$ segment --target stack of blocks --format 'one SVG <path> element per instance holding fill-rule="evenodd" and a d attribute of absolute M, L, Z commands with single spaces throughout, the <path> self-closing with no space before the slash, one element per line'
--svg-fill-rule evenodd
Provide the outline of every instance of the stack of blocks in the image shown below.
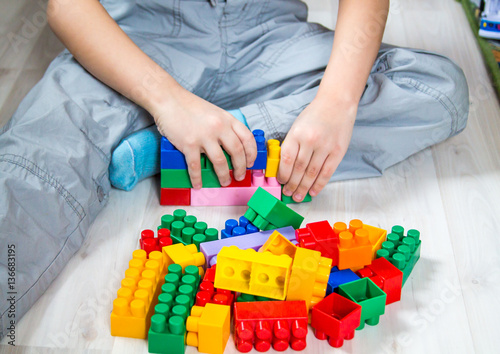
<path fill-rule="evenodd" d="M 230 156 L 224 151 L 229 168 L 232 181 L 228 187 L 221 187 L 213 166 L 207 156 L 202 153 L 201 162 L 202 189 L 198 190 L 193 189 L 190 179 L 184 155 L 171 144 L 166 137 L 162 137 L 161 146 L 161 188 L 160 205 L 190 205 L 197 206 L 220 205 L 245 205 L 257 188 L 261 186 L 279 199 L 281 195 L 281 187 L 276 178 L 280 157 L 280 151 L 279 140 L 269 140 L 267 149 L 263 130 L 254 130 L 253 132 L 257 148 L 257 156 L 253 166 L 247 170 L 245 177 L 242 181 L 235 181 L 233 174 L 233 168 Z"/>
<path fill-rule="evenodd" d="M 254 348 L 258 351 L 268 351 L 271 347 L 278 351 L 289 349 L 301 350 L 305 349 L 309 321 L 317 339 L 326 340 L 333 347 L 341 347 L 345 340 L 354 339 L 355 330 L 361 330 L 366 325 L 377 325 L 387 306 L 401 299 L 401 290 L 419 258 L 421 246 L 419 230 L 408 230 L 406 237 L 402 226 L 394 226 L 389 234 L 384 230 L 354 219 L 347 224 L 337 221 L 332 227 L 328 221 L 313 222 L 300 229 L 303 218 L 263 189 L 258 189 L 248 202 L 249 210 L 238 221 L 231 219 L 227 220 L 218 240 L 218 232 L 180 209 L 162 217 L 156 239 L 153 230 L 144 230 L 141 234 L 140 244 L 143 249 L 135 251 L 113 305 L 111 317 L 111 335 L 148 339 L 150 353 L 182 354 L 186 345 L 197 347 L 199 352 L 222 354 L 230 335 L 231 316 L 233 316 L 234 341 L 237 351 L 248 352 Z M 271 142 L 268 147 L 274 157 L 276 149 Z"/>

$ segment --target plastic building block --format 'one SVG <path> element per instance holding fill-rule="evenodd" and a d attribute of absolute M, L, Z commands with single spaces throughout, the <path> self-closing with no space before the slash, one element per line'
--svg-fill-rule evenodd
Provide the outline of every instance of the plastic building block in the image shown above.
<path fill-rule="evenodd" d="M 310 194 L 308 192 L 302 201 L 300 202 L 296 202 L 292 197 L 288 196 L 287 196 L 282 193 L 281 196 L 281 201 L 286 204 L 298 204 L 312 201 L 312 198 Z"/>
<path fill-rule="evenodd" d="M 182 169 L 161 169 L 161 188 L 192 188 L 192 186 L 189 175 L 188 170 Z M 221 186 L 212 164 L 206 157 L 202 156 L 201 167 L 202 187 L 207 188 L 220 188 Z"/>
<path fill-rule="evenodd" d="M 215 271 L 216 267 L 215 265 L 207 269 L 203 280 L 200 285 L 198 293 L 196 295 L 196 306 L 204 306 L 208 303 L 210 303 L 222 305 L 226 305 L 231 307 L 234 301 L 235 295 L 234 293 L 228 290 L 224 289 L 217 289 L 214 287 L 215 275 Z"/>
<path fill-rule="evenodd" d="M 244 179 L 240 181 L 238 181 L 234 178 L 234 174 L 233 170 L 230 170 L 229 172 L 231 180 L 231 183 L 227 186 L 222 188 L 244 187 L 250 187 L 252 184 L 252 170 L 246 170 Z"/>
<path fill-rule="evenodd" d="M 161 169 L 187 169 L 186 161 L 184 155 L 176 148 L 171 143 L 166 137 L 162 137 L 161 142 L 161 149 L 160 153 L 161 165 Z"/>
<path fill-rule="evenodd" d="M 375 284 L 385 292 L 387 296 L 386 301 L 386 305 L 387 305 L 400 300 L 402 287 L 403 275 L 402 271 L 398 269 L 385 258 L 381 257 L 373 260 L 371 264 L 360 270 L 356 273 L 362 278 L 369 277 Z"/>
<path fill-rule="evenodd" d="M 332 293 L 325 298 L 319 303 L 313 307 L 312 312 L 311 325 L 314 329 L 316 338 L 323 340 L 328 339 L 330 346 L 339 348 L 343 345 L 344 339 L 349 340 L 353 338 L 355 334 L 355 330 L 360 324 L 362 307 L 358 304 L 336 293 Z"/>
<path fill-rule="evenodd" d="M 376 227 L 365 224 L 363 224 L 363 229 L 367 230 L 369 235 L 369 240 L 372 246 L 372 262 L 376 257 L 377 259 L 376 254 L 379 249 L 381 249 L 382 243 L 387 240 L 386 239 L 387 235 L 387 231 Z"/>
<path fill-rule="evenodd" d="M 191 192 L 189 188 L 161 188 L 160 195 L 160 204 L 165 206 L 170 205 L 180 205 L 189 206 L 191 202 Z"/>
<path fill-rule="evenodd" d="M 232 187 L 210 188 L 203 188 L 198 190 L 192 189 L 191 192 L 191 205 L 196 206 L 227 206 L 246 205 L 252 197 L 258 188 L 262 188 L 275 197 L 280 199 L 281 191 L 281 185 L 277 182 L 276 178 L 266 178 L 261 170 L 253 170 L 251 175 L 252 181 L 252 185 L 249 187 Z"/>
<path fill-rule="evenodd" d="M 308 319 L 308 312 L 304 301 L 274 301 L 264 302 L 237 302 L 234 306 L 234 338 L 237 350 L 241 352 L 248 352 L 255 347 L 256 351 L 263 352 L 267 351 L 272 347 L 278 351 L 285 351 L 289 346 L 294 350 L 302 350 L 306 348 L 306 337 L 308 329 L 307 325 Z"/>
<path fill-rule="evenodd" d="M 362 278 L 352 282 L 339 285 L 338 289 L 338 293 L 348 299 L 362 306 L 360 325 L 356 328 L 359 330 L 364 328 L 365 322 L 369 325 L 376 325 L 379 321 L 379 317 L 385 313 L 386 295 L 370 278 Z"/>
<path fill-rule="evenodd" d="M 181 265 L 183 272 L 186 267 L 190 265 L 194 265 L 198 267 L 200 275 L 203 275 L 204 273 L 205 258 L 203 253 L 197 251 L 196 245 L 192 244 L 186 246 L 180 243 L 169 246 L 163 248 L 163 261 L 165 269 L 172 264 L 177 264 Z"/>
<path fill-rule="evenodd" d="M 275 230 L 269 230 L 267 231 L 261 231 L 257 233 L 254 233 L 249 236 L 235 237 L 228 238 L 215 241 L 202 243 L 200 246 L 200 251 L 204 254 L 206 261 L 206 268 L 210 267 L 217 263 L 217 255 L 224 246 L 229 246 L 234 245 L 241 249 L 251 249 L 257 250 L 267 241 L 269 237 Z M 283 228 L 277 229 L 278 232 L 291 241 L 295 239 L 295 230 L 290 226 Z"/>
<path fill-rule="evenodd" d="M 207 303 L 205 307 L 193 306 L 191 310 L 191 314 L 188 318 L 186 324 L 187 333 L 186 342 L 187 345 L 197 347 L 199 352 L 214 354 L 222 354 L 229 338 L 230 332 L 230 306 Z"/>
<path fill-rule="evenodd" d="M 241 216 L 238 221 L 234 219 L 228 219 L 225 223 L 225 228 L 221 232 L 221 239 L 249 234 L 259 232 L 259 229 L 252 224 L 243 216 Z"/>
<path fill-rule="evenodd" d="M 257 296 L 252 295 L 250 294 L 240 293 L 240 294 L 236 300 L 238 302 L 246 302 L 265 301 L 278 301 L 267 297 Z"/>
<path fill-rule="evenodd" d="M 162 137 L 161 142 L 160 159 L 161 157 L 161 169 L 176 169 L 187 170 L 187 164 L 184 155 L 176 148 L 171 143 L 166 137 Z M 229 169 L 233 169 L 230 156 L 224 151 L 228 165 Z M 207 157 L 206 155 L 202 155 L 202 159 Z"/>
<path fill-rule="evenodd" d="M 259 187 L 251 198 L 247 204 L 249 208 L 244 215 L 247 219 L 260 229 L 265 230 L 271 225 L 274 225 L 273 229 L 287 226 L 292 226 L 296 229 L 299 228 L 304 218 L 300 215 L 288 207 L 278 199 L 262 188 Z"/>
<path fill-rule="evenodd" d="M 115 336 L 146 339 L 147 333 L 154 308 L 163 268 L 162 257 L 160 252 L 154 251 L 149 254 L 149 260 L 145 250 L 134 250 L 133 256 L 125 273 L 125 277 L 121 283 L 121 287 L 117 293 L 117 297 L 113 302 L 113 309 L 110 317 L 111 327 L 111 335 Z"/>
<path fill-rule="evenodd" d="M 146 252 L 149 257 L 150 252 L 155 251 L 161 251 L 163 247 L 168 246 L 174 244 L 170 236 L 170 231 L 167 229 L 162 229 L 158 230 L 158 237 L 154 237 L 154 231 L 147 229 L 141 232 L 141 237 L 139 241 L 140 243 L 140 248 L 146 251 Z"/>
<path fill-rule="evenodd" d="M 340 270 L 349 268 L 354 269 L 359 269 L 371 263 L 372 257 L 372 246 L 369 240 L 369 234 L 367 230 L 363 228 L 363 223 L 359 220 L 355 219 L 350 221 L 348 231 L 346 225 L 341 222 L 334 223 L 334 231 L 339 237 L 339 254 L 338 267 Z"/>
<path fill-rule="evenodd" d="M 265 173 L 265 177 L 276 177 L 280 161 L 280 153 L 281 149 L 279 140 L 271 139 L 267 141 L 267 163 Z"/>
<path fill-rule="evenodd" d="M 420 239 L 420 231 L 413 229 L 407 231 L 407 236 L 404 236 L 404 229 L 400 226 L 394 226 L 391 233 L 387 237 L 387 241 L 382 243 L 382 248 L 377 253 L 377 257 L 383 257 L 389 260 L 394 265 L 403 272 L 403 286 L 411 273 L 416 263 L 420 257 L 421 242 Z"/>
<path fill-rule="evenodd" d="M 307 224 L 306 227 L 301 229 L 296 230 L 296 239 L 299 243 L 300 247 L 311 249 L 321 252 L 322 256 L 332 259 L 332 265 L 338 265 L 338 250 L 339 238 L 330 225 L 328 221 L 321 221 Z"/>
<path fill-rule="evenodd" d="M 269 238 L 259 250 L 259 252 L 270 252 L 275 255 L 285 254 L 294 259 L 297 247 L 289 240 L 278 231 L 276 229 L 269 237 Z"/>
<path fill-rule="evenodd" d="M 335 266 L 333 266 L 328 281 L 327 290 L 326 294 L 328 295 L 335 291 L 338 286 L 342 284 L 352 282 L 361 278 L 354 272 L 350 269 L 340 270 Z"/>
<path fill-rule="evenodd" d="M 148 349 L 150 353 L 183 354 L 185 349 L 185 345 L 186 321 L 191 308 L 194 303 L 194 296 L 200 280 L 197 267 L 189 266 L 185 269 L 186 273 L 182 276 L 182 269 L 180 265 L 173 264 L 168 267 L 168 273 L 164 278 L 164 283 L 161 287 L 161 293 L 158 297 L 158 305 L 155 306 L 155 313 L 151 319 L 151 326 L 148 333 Z"/>
<path fill-rule="evenodd" d="M 332 261 L 330 258 L 322 257 L 320 252 L 303 248 L 297 247 L 293 260 L 290 280 L 286 297 L 287 301 L 300 300 L 304 300 L 308 309 L 322 300 L 325 296 L 327 288 L 327 284 L 332 266 Z"/>
<path fill-rule="evenodd" d="M 166 229 L 170 231 L 170 236 L 172 239 L 174 244 L 181 243 L 185 245 L 195 244 L 199 250 L 200 244 L 207 241 L 213 241 L 218 239 L 218 230 L 214 228 L 209 228 L 205 222 L 198 221 L 196 217 L 191 215 L 187 215 L 186 211 L 182 209 L 176 209 L 172 215 L 168 214 L 161 217 L 161 224 L 157 229 Z"/>
<path fill-rule="evenodd" d="M 222 248 L 217 257 L 217 268 L 214 283 L 215 287 L 260 296 L 264 296 L 280 300 L 284 300 L 286 295 L 289 281 L 292 259 L 287 255 L 276 256 L 268 252 L 263 253 L 259 253 L 252 249 L 242 250 L 235 246 L 231 246 Z"/>
<path fill-rule="evenodd" d="M 267 161 L 267 156 L 266 143 L 264 133 L 265 132 L 259 129 L 255 129 L 257 130 L 252 131 L 253 135 L 254 135 L 257 147 L 257 156 L 253 165 L 250 169 L 262 170 L 266 169 Z"/>

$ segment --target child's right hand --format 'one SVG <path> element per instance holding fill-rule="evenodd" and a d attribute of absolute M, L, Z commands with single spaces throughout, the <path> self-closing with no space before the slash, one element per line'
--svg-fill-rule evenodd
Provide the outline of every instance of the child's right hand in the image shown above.
<path fill-rule="evenodd" d="M 163 102 L 150 110 L 161 134 L 169 139 L 169 141 L 185 155 L 191 181 L 193 188 L 198 189 L 202 187 L 200 154 L 205 153 L 213 164 L 216 173 L 222 186 L 227 186 L 231 182 L 228 165 L 221 145 L 230 156 L 234 170 L 234 178 L 239 181 L 245 178 L 246 168 L 251 167 L 256 159 L 257 151 L 254 137 L 248 128 L 226 111 L 178 86 L 174 89 L 170 89 Z"/>

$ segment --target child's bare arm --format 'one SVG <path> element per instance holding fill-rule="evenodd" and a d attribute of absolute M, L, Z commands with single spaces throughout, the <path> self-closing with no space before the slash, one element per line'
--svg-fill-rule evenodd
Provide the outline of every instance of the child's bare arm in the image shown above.
<path fill-rule="evenodd" d="M 381 43 L 389 8 L 389 0 L 340 0 L 338 16 L 332 52 L 329 62 L 315 99 L 297 118 L 282 145 L 278 180 L 285 185 L 284 194 L 291 196 L 297 201 L 303 200 L 308 191 L 313 196 L 317 195 L 329 180 L 344 156 L 349 145 L 356 116 L 358 105 Z"/>
<path fill-rule="evenodd" d="M 154 118 L 160 132 L 185 154 L 192 183 L 195 188 L 201 188 L 200 153 L 205 152 L 213 163 L 221 184 L 226 185 L 230 183 L 229 171 L 221 146 L 231 155 L 236 179 L 243 179 L 246 167 L 251 167 L 256 156 L 256 147 L 254 139 L 249 130 L 229 113 L 198 97 L 183 88 L 164 70 L 143 52 L 121 29 L 97 0 L 49 0 L 47 12 L 50 26 L 80 64 L 101 81 L 146 109 Z"/>

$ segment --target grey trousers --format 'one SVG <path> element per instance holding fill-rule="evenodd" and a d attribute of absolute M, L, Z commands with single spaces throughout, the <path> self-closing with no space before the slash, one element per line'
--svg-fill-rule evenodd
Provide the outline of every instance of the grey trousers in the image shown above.
<path fill-rule="evenodd" d="M 15 304 L 17 321 L 33 305 L 83 243 L 90 225 L 106 203 L 110 189 L 108 170 L 111 154 L 122 138 L 154 123 L 148 113 L 94 78 L 79 65 L 68 51 L 64 51 L 53 61 L 42 79 L 24 99 L 10 121 L 0 132 L 0 291 L 0 337 L 5 336 L 10 323 L 8 293 L 8 249 L 15 249 Z M 307 8 L 302 2 L 291 0 L 250 0 L 244 1 L 170 0 L 166 1 L 102 0 L 103 4 L 111 15 L 138 46 L 188 90 L 225 109 L 241 108 L 251 129 L 263 128 L 268 138 L 283 139 L 297 116 L 314 98 L 330 54 L 334 33 L 320 25 L 306 22 Z M 351 142 L 346 156 L 333 176 L 333 180 L 379 176 L 388 167 L 429 146 L 444 140 L 465 128 L 468 114 L 468 89 L 462 70 L 450 60 L 438 54 L 383 45 L 374 65 L 361 100 Z"/>

